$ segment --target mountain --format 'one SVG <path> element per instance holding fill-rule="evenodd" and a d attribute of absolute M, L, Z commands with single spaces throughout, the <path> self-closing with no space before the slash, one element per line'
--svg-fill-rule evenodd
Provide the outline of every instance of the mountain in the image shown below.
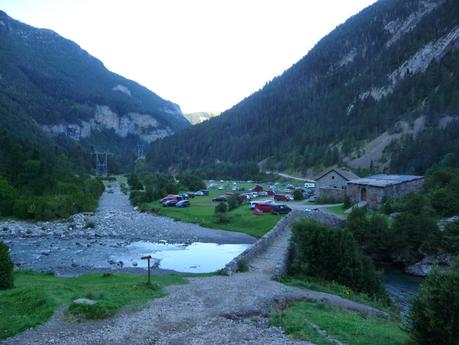
<path fill-rule="evenodd" d="M 218 112 L 193 112 L 195 113 L 190 113 L 184 114 L 184 117 L 193 125 L 195 125 L 203 122 L 219 115 L 221 114 Z"/>
<path fill-rule="evenodd" d="M 31 135 L 41 141 L 54 141 L 65 147 L 80 146 L 87 150 L 110 150 L 117 160 L 127 163 L 133 161 L 135 148 L 138 143 L 149 144 L 158 139 L 175 133 L 189 126 L 189 122 L 183 116 L 179 106 L 163 99 L 151 91 L 135 82 L 111 72 L 100 61 L 89 54 L 75 43 L 60 36 L 51 30 L 34 28 L 11 18 L 0 10 L 0 128 L 5 129 L 22 138 L 27 138 Z"/>
<path fill-rule="evenodd" d="M 341 164 L 356 168 L 403 172 L 423 172 L 433 163 L 445 160 L 459 164 L 458 118 L 459 108 L 459 2 L 455 0 L 380 0 L 349 19 L 321 40 L 302 59 L 262 88 L 219 116 L 187 129 L 177 134 L 154 143 L 146 159 L 154 169 L 168 169 L 179 170 L 204 167 L 217 163 L 246 162 L 264 162 L 267 169 L 306 172 L 326 166 Z"/>

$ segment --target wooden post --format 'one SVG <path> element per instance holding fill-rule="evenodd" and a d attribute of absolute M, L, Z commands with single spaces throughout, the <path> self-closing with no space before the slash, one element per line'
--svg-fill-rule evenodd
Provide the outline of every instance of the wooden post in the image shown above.
<path fill-rule="evenodd" d="M 150 285 L 151 285 L 151 268 L 150 261 L 152 257 L 152 256 L 148 255 L 150 256 L 144 256 L 140 258 L 143 260 L 147 260 L 148 264 L 148 277 L 147 284 Z"/>

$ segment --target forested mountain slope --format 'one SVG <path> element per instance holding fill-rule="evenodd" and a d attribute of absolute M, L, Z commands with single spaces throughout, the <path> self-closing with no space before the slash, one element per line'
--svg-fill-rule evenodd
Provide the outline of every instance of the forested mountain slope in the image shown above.
<path fill-rule="evenodd" d="M 381 0 L 348 20 L 325 37 L 303 58 L 280 76 L 275 78 L 264 87 L 218 117 L 187 129 L 176 135 L 155 142 L 147 158 L 153 168 L 181 170 L 222 162 L 261 161 L 268 158 L 267 167 L 271 169 L 304 171 L 313 166 L 327 166 L 350 160 L 361 154 L 368 142 L 386 132 L 390 134 L 398 132 L 403 125 L 410 127 L 415 120 L 422 116 L 424 125 L 417 132 L 407 130 L 386 144 L 374 161 L 369 161 L 367 168 L 380 166 L 397 172 L 422 172 L 434 162 L 446 158 L 459 163 L 459 150 L 457 118 L 459 110 L 459 2 L 455 0 Z M 437 144 L 441 137 L 441 147 L 432 147 Z M 423 151 L 416 149 L 421 144 Z"/>
<path fill-rule="evenodd" d="M 11 18 L 0 10 L 0 128 L 10 131 L 12 135 L 24 138 L 43 137 L 43 131 L 49 133 L 65 146 L 77 143 L 87 150 L 94 148 L 101 150 L 110 150 L 122 160 L 128 155 L 134 157 L 134 149 L 138 142 L 150 143 L 155 140 L 174 133 L 190 125 L 182 115 L 180 108 L 175 104 L 164 100 L 154 93 L 133 81 L 124 78 L 106 69 L 103 63 L 90 55 L 73 42 L 64 38 L 49 30 L 34 28 Z"/>

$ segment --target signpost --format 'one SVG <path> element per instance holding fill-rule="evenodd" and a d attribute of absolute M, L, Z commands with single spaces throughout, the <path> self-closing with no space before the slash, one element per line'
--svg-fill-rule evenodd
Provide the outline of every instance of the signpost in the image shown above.
<path fill-rule="evenodd" d="M 147 255 L 149 256 L 144 256 L 140 258 L 143 260 L 147 260 L 148 262 L 148 279 L 147 284 L 150 285 L 151 285 L 151 268 L 150 261 L 152 257 L 151 255 Z"/>

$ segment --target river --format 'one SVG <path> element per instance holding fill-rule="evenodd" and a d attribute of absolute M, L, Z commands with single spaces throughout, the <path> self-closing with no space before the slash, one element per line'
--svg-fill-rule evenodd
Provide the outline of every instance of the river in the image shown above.
<path fill-rule="evenodd" d="M 414 276 L 404 273 L 401 269 L 391 266 L 384 266 L 384 286 L 394 304 L 399 307 L 402 315 L 407 316 L 409 311 L 411 299 L 416 295 L 424 278 Z"/>

